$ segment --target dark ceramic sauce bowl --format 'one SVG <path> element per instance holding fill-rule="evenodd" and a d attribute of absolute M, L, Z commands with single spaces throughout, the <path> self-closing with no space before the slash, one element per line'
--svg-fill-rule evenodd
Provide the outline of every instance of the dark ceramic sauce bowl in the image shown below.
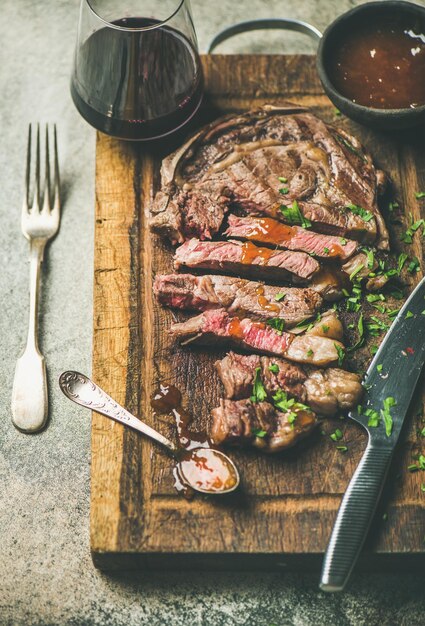
<path fill-rule="evenodd" d="M 330 61 L 335 53 L 336 48 L 346 33 L 354 29 L 361 29 L 362 25 L 374 22 L 378 24 L 389 16 L 396 16 L 402 19 L 411 19 L 413 24 L 418 22 L 424 26 L 422 32 L 425 32 L 425 7 L 408 2 L 400 1 L 379 1 L 361 5 L 343 14 L 327 27 L 319 44 L 317 56 L 317 70 L 324 89 L 329 98 L 339 110 L 350 118 L 365 125 L 378 129 L 396 130 L 409 128 L 425 124 L 425 104 L 411 108 L 375 108 L 359 104 L 346 97 L 335 88 L 330 75 Z M 425 80 L 425 76 L 419 79 Z"/>

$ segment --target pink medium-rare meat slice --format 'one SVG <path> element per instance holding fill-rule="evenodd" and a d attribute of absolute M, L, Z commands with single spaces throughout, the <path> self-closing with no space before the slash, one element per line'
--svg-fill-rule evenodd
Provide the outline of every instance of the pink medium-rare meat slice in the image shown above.
<path fill-rule="evenodd" d="M 317 417 L 312 411 L 304 410 L 296 411 L 294 420 L 291 411 L 283 412 L 266 402 L 254 403 L 248 399 L 236 401 L 221 399 L 220 406 L 212 410 L 212 424 L 210 432 L 212 441 L 217 445 L 223 444 L 252 445 L 267 453 L 275 453 L 291 447 L 314 430 L 318 423 Z"/>
<path fill-rule="evenodd" d="M 317 414 L 330 417 L 352 408 L 360 403 L 363 393 L 360 376 L 354 373 L 348 372 L 339 368 L 331 368 L 321 369 L 310 366 L 304 366 L 296 365 L 284 359 L 257 355 L 242 355 L 232 352 L 221 360 L 216 362 L 216 368 L 225 390 L 226 398 L 234 400 L 251 397 L 257 368 L 260 368 L 262 382 L 269 398 L 280 389 L 290 397 L 309 406 Z"/>
<path fill-rule="evenodd" d="M 348 237 L 367 243 L 375 243 L 382 248 L 388 248 L 388 234 L 377 205 L 378 182 L 383 178 L 375 169 L 371 158 L 355 138 L 326 124 L 302 107 L 291 105 L 277 107 L 266 105 L 259 109 L 242 114 L 220 118 L 199 132 L 177 151 L 165 159 L 162 166 L 161 191 L 157 194 L 152 207 L 152 228 L 180 243 L 192 235 L 204 240 L 218 231 L 225 212 L 229 209 L 238 209 L 246 214 L 268 216 L 286 222 L 289 218 L 279 208 L 297 201 L 302 214 L 312 222 L 313 230 Z M 287 182 L 279 182 L 279 177 L 285 178 Z"/>
<path fill-rule="evenodd" d="M 286 327 L 290 328 L 310 318 L 319 311 L 323 301 L 319 294 L 308 288 L 278 287 L 234 277 L 209 275 L 199 276 L 188 274 L 170 274 L 168 275 L 156 275 L 154 283 L 154 292 L 159 302 L 163 305 L 185 310 L 205 311 L 212 309 L 224 308 L 229 314 L 244 317 L 249 317 L 256 320 L 264 320 L 277 317 L 284 320 Z"/>
<path fill-rule="evenodd" d="M 270 218 L 248 216 L 244 218 L 230 213 L 228 217 L 228 226 L 224 234 L 228 238 L 252 241 L 257 244 L 266 245 L 293 251 L 299 251 L 307 253 L 322 259 L 326 259 L 344 261 L 351 257 L 358 248 L 358 242 L 330 235 L 325 235 L 297 226 L 290 226 Z"/>
<path fill-rule="evenodd" d="M 176 249 L 174 260 L 175 269 L 187 268 L 226 272 L 238 275 L 247 275 L 254 278 L 268 278 L 274 280 L 286 280 L 293 279 L 299 282 L 305 282 L 313 277 L 320 269 L 319 262 L 307 254 L 300 252 L 281 251 L 258 247 L 250 242 L 228 241 L 208 241 L 202 242 L 197 239 L 190 239 Z"/>
<path fill-rule="evenodd" d="M 292 361 L 320 366 L 325 366 L 337 363 L 344 353 L 344 346 L 338 341 L 324 337 L 309 335 L 298 336 L 289 332 L 277 331 L 269 325 L 261 322 L 255 322 L 248 318 L 240 319 L 236 317 L 231 317 L 224 309 L 219 309 L 205 312 L 184 322 L 172 324 L 170 328 L 170 334 L 180 341 L 181 345 L 196 344 L 219 346 L 240 347 L 250 351 L 284 357 Z"/>

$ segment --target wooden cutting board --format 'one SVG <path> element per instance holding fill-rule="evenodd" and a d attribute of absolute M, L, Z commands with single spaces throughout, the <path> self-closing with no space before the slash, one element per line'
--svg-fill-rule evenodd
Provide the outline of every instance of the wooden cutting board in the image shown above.
<path fill-rule="evenodd" d="M 215 567 L 219 568 L 309 566 L 320 564 L 342 496 L 366 445 L 366 436 L 357 425 L 336 419 L 326 421 L 318 434 L 283 456 L 267 457 L 253 451 L 235 451 L 231 453 L 241 472 L 243 486 L 237 494 L 219 499 L 199 497 L 190 502 L 177 495 L 173 487 L 172 461 L 161 449 L 143 437 L 99 415 L 93 414 L 92 437 L 91 546 L 95 565 L 107 569 L 125 567 Z M 158 272 L 172 271 L 171 248 L 148 230 L 148 208 L 160 182 L 159 169 L 162 156 L 176 147 L 176 139 L 153 149 L 97 135 L 93 379 L 130 410 L 167 435 L 173 436 L 173 424 L 151 418 L 150 398 L 160 383 L 172 383 L 180 389 L 197 426 L 207 425 L 211 409 L 217 405 L 223 392 L 212 364 L 221 354 L 177 347 L 166 334 L 174 313 L 157 305 L 152 298 L 152 277 Z M 207 94 L 198 125 L 230 111 L 246 110 L 268 102 L 277 103 L 290 100 L 310 107 L 324 119 L 353 132 L 361 139 L 380 166 L 391 175 L 396 199 L 417 220 L 425 204 L 414 198 L 414 192 L 425 188 L 425 166 L 422 135 L 418 131 L 396 135 L 373 132 L 336 115 L 316 76 L 313 56 L 216 56 L 203 57 Z M 395 459 L 385 493 L 361 560 L 365 565 L 410 566 L 424 558 L 425 494 L 421 489 L 425 472 L 408 472 L 407 467 L 425 447 L 419 432 L 424 426 L 422 402 L 418 397 Z M 328 435 L 338 427 L 343 431 L 347 453 L 340 452 Z M 419 232 L 407 252 L 422 261 L 421 237 Z M 396 225 L 391 231 L 396 240 L 404 226 Z"/>

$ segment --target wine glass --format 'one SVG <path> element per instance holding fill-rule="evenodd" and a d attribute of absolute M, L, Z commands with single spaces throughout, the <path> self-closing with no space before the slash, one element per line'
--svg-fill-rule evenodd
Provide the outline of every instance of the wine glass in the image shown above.
<path fill-rule="evenodd" d="M 203 92 L 203 77 L 189 0 L 92 0 L 82 0 L 73 72 L 71 82 L 71 95 L 80 114 L 95 128 L 110 135 L 123 139 L 144 141 L 160 138 L 178 129 L 191 119 L 201 104 Z"/>

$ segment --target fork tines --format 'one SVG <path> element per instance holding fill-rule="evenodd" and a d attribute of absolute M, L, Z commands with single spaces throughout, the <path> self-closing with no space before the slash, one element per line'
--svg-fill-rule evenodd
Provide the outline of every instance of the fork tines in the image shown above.
<path fill-rule="evenodd" d="M 45 129 L 45 138 L 44 151 L 45 155 L 44 164 L 44 172 L 45 184 L 42 191 L 41 186 L 42 170 L 41 165 L 40 124 L 29 124 L 27 152 L 26 179 L 25 177 L 26 190 L 24 196 L 24 203 L 23 210 L 26 212 L 33 210 L 42 211 L 58 211 L 60 207 L 59 202 L 60 184 L 58 158 L 57 135 L 56 124 L 50 125 L 46 124 Z M 31 198 L 31 163 L 34 159 L 34 172 L 33 193 Z M 50 148 L 52 141 L 51 135 L 53 135 L 53 163 L 51 163 L 50 154 Z M 32 153 L 33 136 L 35 133 L 35 157 Z M 53 168 L 53 181 L 50 175 Z"/>

